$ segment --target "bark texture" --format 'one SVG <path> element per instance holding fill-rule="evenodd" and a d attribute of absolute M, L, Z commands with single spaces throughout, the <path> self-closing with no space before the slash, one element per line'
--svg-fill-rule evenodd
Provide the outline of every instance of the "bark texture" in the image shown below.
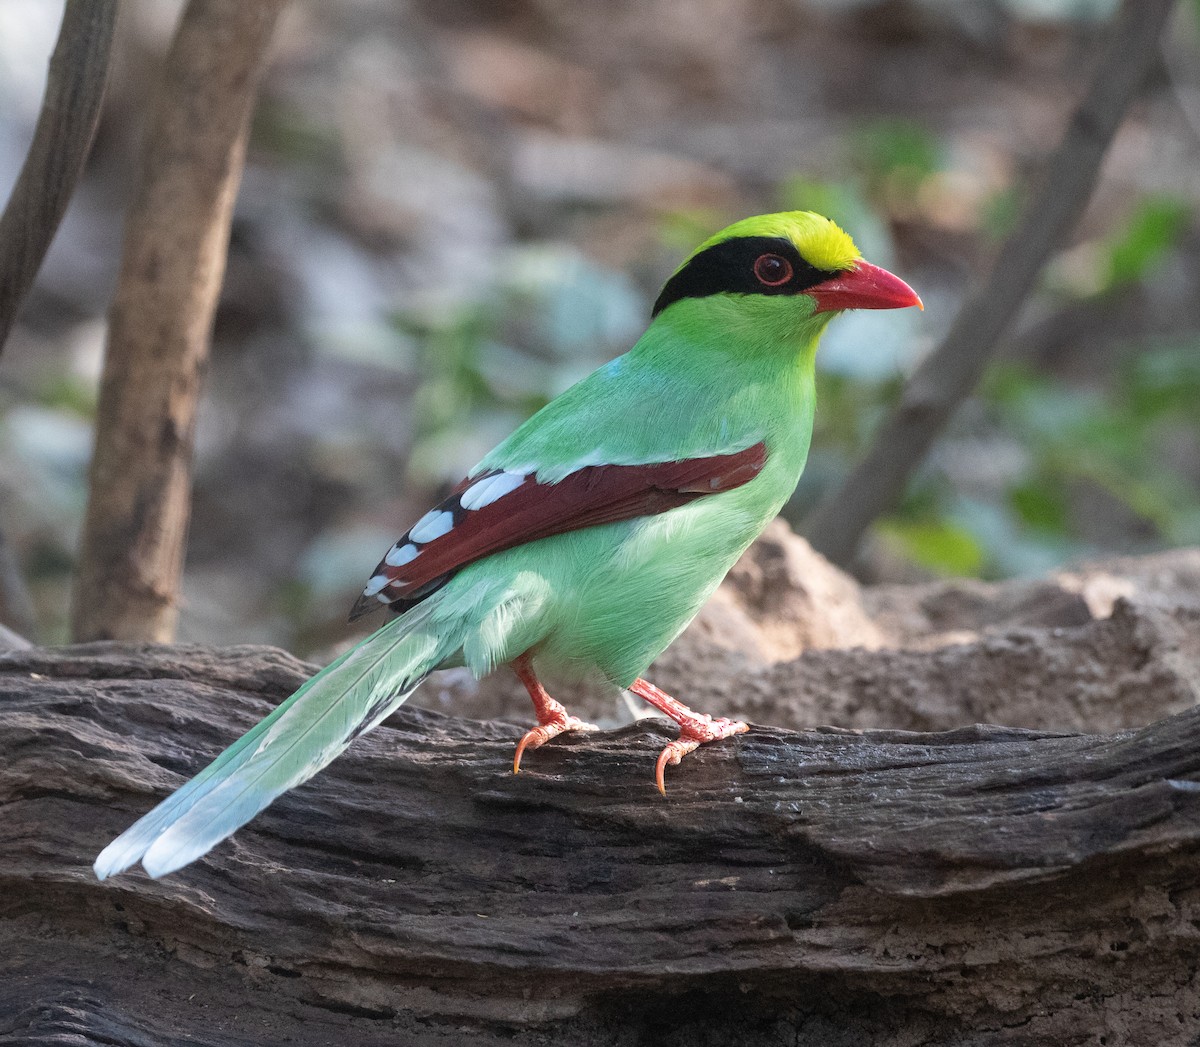
<path fill-rule="evenodd" d="M 117 15 L 118 0 L 67 0 L 57 42 L 50 60 L 46 89 L 30 148 L 4 211 L 0 216 L 0 352 L 6 342 L 18 312 L 35 279 L 83 171 L 99 120 Z"/>
<path fill-rule="evenodd" d="M 508 773 L 519 727 L 407 707 L 196 865 L 159 883 L 133 873 L 99 885 L 88 867 L 101 846 L 294 689 L 310 668 L 273 649 L 95 645 L 0 654 L 0 1043 L 51 1045 L 406 1043 L 914 1045 L 1193 1044 L 1200 1035 L 1200 640 L 1200 611 L 1192 587 L 1200 553 L 1107 565 L 1042 582 L 863 592 L 829 569 L 820 591 L 841 593 L 843 629 L 875 633 L 875 650 L 811 647 L 820 605 L 803 625 L 804 594 L 789 602 L 779 581 L 805 548 L 779 528 L 740 565 L 715 613 L 759 640 L 746 662 L 764 719 L 797 717 L 791 705 L 828 685 L 877 709 L 877 721 L 910 720 L 923 692 L 938 707 L 937 724 L 979 707 L 1004 716 L 997 689 L 1016 703 L 1016 719 L 1132 719 L 1139 702 L 1151 725 L 1104 733 L 975 725 L 929 733 L 764 727 L 702 751 L 671 772 L 665 802 L 651 784 L 653 756 L 672 734 L 659 719 L 555 742 L 528 756 L 521 776 Z M 720 650 L 693 679 L 725 713 L 745 684 Z M 711 649 L 712 619 L 679 641 L 683 652 Z M 473 695 L 454 681 L 419 693 L 427 701 L 456 691 L 468 708 Z M 809 678 L 789 696 L 793 672 Z"/>
<path fill-rule="evenodd" d="M 209 336 L 224 268 L 233 205 L 242 170 L 249 120 L 272 29 L 287 0 L 189 0 L 170 49 L 148 128 L 137 193 L 127 220 L 118 287 L 109 318 L 109 336 L 97 414 L 97 430 L 73 610 L 73 633 L 77 639 L 169 639 L 173 636 L 190 508 L 190 469 L 196 408 L 208 353 Z"/>

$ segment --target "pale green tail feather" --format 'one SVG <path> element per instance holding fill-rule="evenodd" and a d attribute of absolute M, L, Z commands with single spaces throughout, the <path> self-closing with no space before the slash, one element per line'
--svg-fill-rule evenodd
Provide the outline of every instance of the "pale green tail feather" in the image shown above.
<path fill-rule="evenodd" d="M 428 629 L 436 597 L 393 620 L 313 677 L 271 714 L 221 753 L 216 760 L 108 845 L 97 858 L 93 868 L 99 880 L 123 871 L 140 860 L 151 877 L 159 877 L 189 864 L 237 830 L 284 792 L 309 779 L 344 751 L 354 739 L 377 726 L 406 700 L 429 672 L 457 649 L 462 639 L 453 628 Z"/>

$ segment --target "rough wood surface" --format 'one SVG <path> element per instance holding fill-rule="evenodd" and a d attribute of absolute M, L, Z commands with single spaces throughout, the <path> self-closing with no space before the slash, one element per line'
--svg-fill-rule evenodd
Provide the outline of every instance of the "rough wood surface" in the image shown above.
<path fill-rule="evenodd" d="M 262 715 L 302 679 L 307 667 L 274 649 L 98 645 L 0 654 L 0 1043 L 54 1045 L 406 1043 L 663 1044 L 1192 1044 L 1200 1032 L 1200 711 L 1193 708 L 1143 728 L 1102 735 L 972 726 L 937 734 L 763 728 L 701 752 L 672 774 L 665 802 L 651 785 L 653 755 L 671 734 L 662 720 L 555 742 L 530 756 L 519 778 L 508 772 L 518 728 L 407 708 L 198 864 L 159 883 L 134 874 L 97 884 L 88 865 L 103 844 Z M 1041 632 L 1043 649 L 1073 643 L 1082 678 L 1093 648 L 1076 642 L 1095 623 Z M 896 652 L 858 652 L 864 663 Z"/>

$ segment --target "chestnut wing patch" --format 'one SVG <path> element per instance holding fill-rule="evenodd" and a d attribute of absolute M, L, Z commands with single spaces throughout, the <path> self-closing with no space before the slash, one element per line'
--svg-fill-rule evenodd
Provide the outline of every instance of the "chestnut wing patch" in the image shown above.
<path fill-rule="evenodd" d="M 578 529 L 665 512 L 699 498 L 737 488 L 756 477 L 767 459 L 766 445 L 760 442 L 740 452 L 674 462 L 583 467 L 554 483 L 539 483 L 534 473 L 495 471 L 462 481 L 446 499 L 420 519 L 384 556 L 351 612 L 351 621 L 384 605 L 400 613 L 445 584 L 457 569 L 488 555 L 529 542 Z"/>

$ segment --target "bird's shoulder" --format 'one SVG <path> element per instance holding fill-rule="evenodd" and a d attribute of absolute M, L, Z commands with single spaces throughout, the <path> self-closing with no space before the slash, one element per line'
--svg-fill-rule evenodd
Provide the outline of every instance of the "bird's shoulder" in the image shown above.
<path fill-rule="evenodd" d="M 718 383 L 699 382 L 628 354 L 614 359 L 556 397 L 511 434 L 478 463 L 468 474 L 470 478 L 497 470 L 534 474 L 540 482 L 554 483 L 583 468 L 605 465 L 637 465 L 675 461 L 739 452 L 764 439 L 764 429 L 752 419 L 734 417 L 727 408 L 727 395 Z"/>

